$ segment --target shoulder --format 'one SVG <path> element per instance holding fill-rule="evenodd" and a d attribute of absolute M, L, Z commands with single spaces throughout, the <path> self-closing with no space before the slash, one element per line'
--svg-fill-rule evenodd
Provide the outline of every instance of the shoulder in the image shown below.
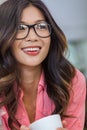
<path fill-rule="evenodd" d="M 72 81 L 72 86 L 73 94 L 71 94 L 75 96 L 74 97 L 78 99 L 79 98 L 80 100 L 81 96 L 84 98 L 85 98 L 86 92 L 86 79 L 84 75 L 77 69 L 76 68 L 76 73 Z"/>
<path fill-rule="evenodd" d="M 76 72 L 74 77 L 72 81 L 72 85 L 78 85 L 76 86 L 81 85 L 79 86 L 83 85 L 86 85 L 86 79 L 84 75 L 81 73 L 83 72 L 81 72 L 77 69 L 76 68 Z"/>
<path fill-rule="evenodd" d="M 67 128 L 70 130 L 76 130 L 80 129 L 78 130 L 83 130 L 84 125 L 85 113 L 85 107 L 86 91 L 86 80 L 84 75 L 78 70 L 77 69 L 74 77 L 75 78 L 73 78 L 71 86 L 72 88 L 70 92 L 70 100 L 68 106 L 67 105 L 66 115 L 70 115 L 70 118 L 66 118 L 67 124 Z M 71 117 L 73 116 L 74 118 Z"/>

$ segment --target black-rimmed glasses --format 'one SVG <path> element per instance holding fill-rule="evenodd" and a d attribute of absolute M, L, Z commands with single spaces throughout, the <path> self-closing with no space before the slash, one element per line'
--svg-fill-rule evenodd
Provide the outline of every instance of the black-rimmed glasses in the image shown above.
<path fill-rule="evenodd" d="M 33 29 L 37 35 L 38 36 L 42 38 L 46 38 L 50 36 L 51 34 L 51 28 L 50 24 L 46 23 L 48 22 L 43 21 L 42 22 L 35 24 L 31 25 L 27 25 L 22 23 L 19 24 L 18 27 L 16 38 L 17 39 L 19 40 L 24 39 L 28 36 L 30 29 L 33 28 Z"/>

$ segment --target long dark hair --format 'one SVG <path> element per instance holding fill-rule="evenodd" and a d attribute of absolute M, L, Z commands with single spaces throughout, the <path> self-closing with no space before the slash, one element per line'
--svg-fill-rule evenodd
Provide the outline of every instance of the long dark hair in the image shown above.
<path fill-rule="evenodd" d="M 15 114 L 17 110 L 18 101 L 18 97 L 19 93 L 15 93 L 14 88 L 14 86 L 13 88 L 15 81 L 18 86 L 19 82 L 16 70 L 16 61 L 12 55 L 11 50 L 11 45 L 14 41 L 17 33 L 17 27 L 19 22 L 21 18 L 21 13 L 23 9 L 27 7 L 31 4 L 41 10 L 41 11 L 45 17 L 46 21 L 50 24 L 52 28 L 51 41 L 50 49 L 48 55 L 42 64 L 44 71 L 46 79 L 47 85 L 47 91 L 48 95 L 53 101 L 55 105 L 55 109 L 52 114 L 55 113 L 60 113 L 62 117 L 63 116 L 68 104 L 70 97 L 70 93 L 71 83 L 73 78 L 75 74 L 75 69 L 65 57 L 64 54 L 67 49 L 67 41 L 64 34 L 60 28 L 58 26 L 52 17 L 47 8 L 42 1 L 38 0 L 8 0 L 1 5 L 0 6 L 0 98 L 2 99 L 0 103 L 0 107 L 5 106 L 8 112 L 9 117 L 8 122 L 9 126 L 12 130 L 17 128 L 16 126 L 20 127 L 20 125 L 16 118 L 15 119 Z M 20 88 L 16 88 L 18 89 L 17 92 Z"/>

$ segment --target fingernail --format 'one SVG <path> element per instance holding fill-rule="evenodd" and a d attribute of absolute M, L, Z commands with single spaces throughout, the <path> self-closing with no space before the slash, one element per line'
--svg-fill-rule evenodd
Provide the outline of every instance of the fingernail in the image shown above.
<path fill-rule="evenodd" d="M 29 130 L 29 128 L 23 125 L 21 126 L 21 130 L 24 129 L 25 130 Z"/>

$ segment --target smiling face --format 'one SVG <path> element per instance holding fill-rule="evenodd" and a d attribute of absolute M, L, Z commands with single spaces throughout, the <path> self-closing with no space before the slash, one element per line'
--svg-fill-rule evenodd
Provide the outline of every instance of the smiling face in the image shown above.
<path fill-rule="evenodd" d="M 33 28 L 31 28 L 28 35 L 25 39 L 18 40 L 14 40 L 16 41 L 12 44 L 12 52 L 15 58 L 20 65 L 24 66 L 33 67 L 37 66 L 41 66 L 42 61 L 45 59 L 49 51 L 50 44 L 51 40 L 50 36 L 46 38 L 42 38 L 38 36 L 35 32 Z M 24 9 L 22 14 L 21 23 L 25 25 L 31 25 L 43 22 L 44 20 L 45 22 L 45 19 L 41 11 L 37 8 L 32 5 L 30 5 L 30 6 Z"/>

